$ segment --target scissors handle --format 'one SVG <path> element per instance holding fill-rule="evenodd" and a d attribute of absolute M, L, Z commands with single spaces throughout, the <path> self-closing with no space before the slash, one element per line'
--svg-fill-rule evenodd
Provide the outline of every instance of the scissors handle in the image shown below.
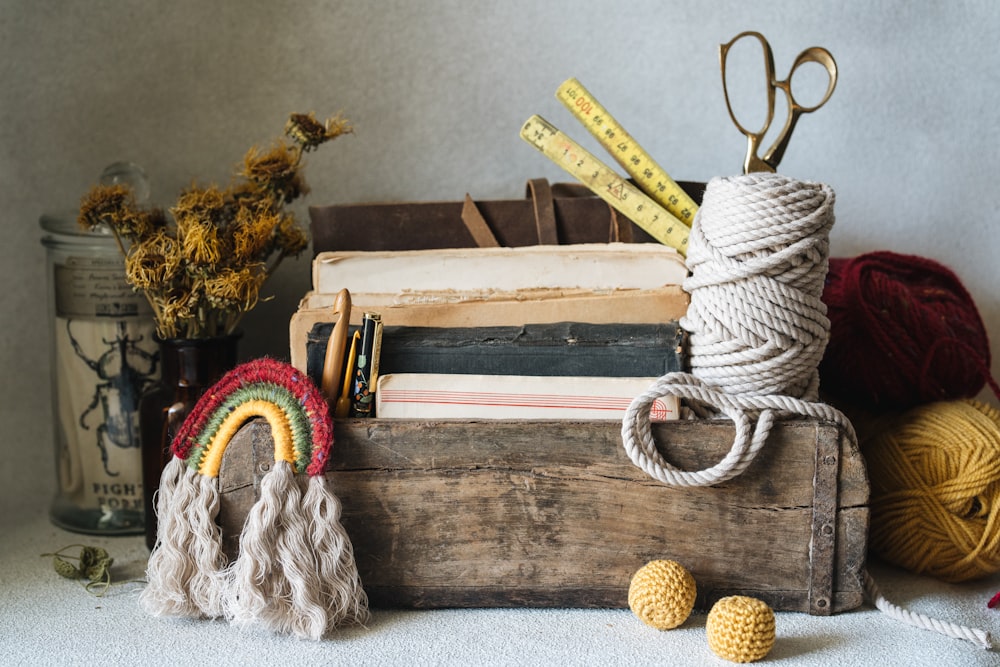
<path fill-rule="evenodd" d="M 773 53 L 769 44 L 762 34 L 754 31 L 746 31 L 737 35 L 727 43 L 719 45 L 719 56 L 725 102 L 731 119 L 739 131 L 749 138 L 753 135 L 759 135 L 756 145 L 767 131 L 773 119 L 775 102 L 774 71 L 775 71 Z M 767 115 L 761 130 L 753 132 L 744 127 L 737 118 L 732 106 L 728 92 L 726 63 L 729 51 L 737 42 L 746 37 L 751 37 L 756 39 L 761 43 L 764 60 L 767 94 Z"/>
<path fill-rule="evenodd" d="M 775 169 L 781 161 L 797 122 L 801 114 L 814 112 L 826 104 L 834 92 L 838 75 L 836 61 L 827 49 L 820 47 L 810 47 L 802 52 L 797 56 L 789 73 L 784 81 L 773 81 L 773 85 L 783 90 L 788 101 L 789 109 L 785 125 L 779 134 L 775 142 L 763 157 L 763 162 Z M 807 63 L 818 63 L 826 69 L 828 76 L 828 84 L 825 94 L 819 102 L 811 106 L 804 106 L 798 103 L 793 95 L 791 82 L 797 69 L 802 65 Z"/>
<path fill-rule="evenodd" d="M 782 158 L 799 117 L 804 113 L 810 113 L 822 107 L 831 97 L 837 82 L 837 66 L 829 51 L 821 47 L 811 47 L 803 51 L 797 56 L 787 77 L 783 80 L 777 80 L 772 49 L 763 35 L 754 31 L 744 31 L 728 42 L 719 46 L 719 53 L 724 95 L 729 115 L 735 125 L 747 138 L 747 149 L 744 165 L 744 173 L 765 171 L 774 172 Z M 730 49 L 742 38 L 752 37 L 760 42 L 764 59 L 767 99 L 767 114 L 763 126 L 756 132 L 747 129 L 739 121 L 734 113 L 728 93 L 726 74 L 726 62 Z M 802 106 L 795 100 L 791 86 L 793 76 L 799 67 L 810 62 L 818 63 L 826 69 L 828 76 L 828 85 L 825 94 L 817 104 L 810 106 Z M 774 143 L 763 156 L 759 156 L 760 145 L 774 120 L 776 89 L 781 89 L 786 97 L 788 112 L 785 124 Z"/>

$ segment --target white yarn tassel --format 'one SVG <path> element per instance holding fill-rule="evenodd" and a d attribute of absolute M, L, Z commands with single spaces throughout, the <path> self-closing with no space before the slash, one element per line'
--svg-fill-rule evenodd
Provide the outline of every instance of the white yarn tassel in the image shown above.
<path fill-rule="evenodd" d="M 338 497 L 330 490 L 325 475 L 318 475 L 310 478 L 303 502 L 303 512 L 309 520 L 311 539 L 316 552 L 316 560 L 322 585 L 322 592 L 329 615 L 327 629 L 331 630 L 343 623 L 365 623 L 369 617 L 367 596 L 363 588 L 356 564 L 351 541 L 340 521 L 342 507 Z"/>
<path fill-rule="evenodd" d="M 221 503 L 217 478 L 196 474 L 197 492 L 186 508 L 185 517 L 190 529 L 190 538 L 188 549 L 193 559 L 196 569 L 189 581 L 189 596 L 202 615 L 209 618 L 220 618 L 224 613 L 225 577 L 226 557 L 222 549 L 222 533 L 217 521 Z"/>
<path fill-rule="evenodd" d="M 328 626 L 328 614 L 323 602 L 324 583 L 321 579 L 310 538 L 308 522 L 302 514 L 302 496 L 290 465 L 278 460 L 261 481 L 260 498 L 251 509 L 240 538 L 240 553 L 233 565 L 228 598 L 227 613 L 233 623 L 244 626 L 259 623 L 276 632 L 317 640 L 322 637 Z"/>
<path fill-rule="evenodd" d="M 186 512 L 188 506 L 197 502 L 198 490 L 198 473 L 190 468 L 180 459 L 172 456 L 162 474 L 157 496 L 156 509 L 158 520 L 157 542 L 147 564 L 147 583 L 138 600 L 147 613 L 156 616 L 200 617 L 203 613 L 199 605 L 191 596 L 191 581 L 200 576 L 199 565 L 193 552 L 192 545 L 196 538 Z"/>
<path fill-rule="evenodd" d="M 220 502 L 216 480 L 202 476 L 177 457 L 171 457 L 162 474 L 157 500 L 158 531 L 156 544 L 147 565 L 147 586 L 140 596 L 140 605 L 153 616 L 217 617 L 222 615 L 225 584 L 225 557 L 221 548 L 221 532 L 216 523 Z"/>

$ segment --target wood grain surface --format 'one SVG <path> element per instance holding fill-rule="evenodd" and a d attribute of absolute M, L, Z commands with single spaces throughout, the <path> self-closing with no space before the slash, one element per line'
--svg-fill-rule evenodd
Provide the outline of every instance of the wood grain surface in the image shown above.
<path fill-rule="evenodd" d="M 745 594 L 763 599 L 776 609 L 826 614 L 855 609 L 864 599 L 860 579 L 866 552 L 869 484 L 861 455 L 833 424 L 806 419 L 776 423 L 763 451 L 742 476 L 710 488 L 672 488 L 655 481 L 631 463 L 621 445 L 619 422 L 513 421 L 403 421 L 338 419 L 328 478 L 344 507 L 342 520 L 352 539 L 361 575 L 373 604 L 416 608 L 520 606 L 543 607 L 626 607 L 630 576 L 650 559 L 670 558 L 690 569 L 698 585 L 698 607 L 705 608 L 724 595 Z M 235 556 L 241 523 L 256 497 L 259 481 L 274 459 L 267 422 L 248 422 L 228 448 L 220 476 L 223 495 L 221 518 L 227 553 Z M 654 424 L 654 434 L 668 461 L 683 469 L 700 469 L 716 463 L 732 445 L 733 429 L 727 420 Z"/>

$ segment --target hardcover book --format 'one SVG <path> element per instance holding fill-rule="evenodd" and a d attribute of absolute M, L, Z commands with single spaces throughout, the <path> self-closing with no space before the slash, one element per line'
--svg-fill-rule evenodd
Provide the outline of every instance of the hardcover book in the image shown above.
<path fill-rule="evenodd" d="M 406 303 L 370 303 L 364 294 L 352 294 L 353 305 L 350 323 L 359 326 L 363 312 L 374 311 L 380 314 L 385 327 L 399 326 L 466 329 L 477 327 L 496 327 L 569 322 L 624 325 L 641 324 L 662 324 L 676 321 L 685 314 L 690 299 L 680 286 L 666 286 L 655 289 L 614 290 L 600 293 L 573 292 L 571 296 L 519 299 L 516 294 L 503 298 L 474 299 L 425 303 L 418 298 Z M 302 371 L 307 372 L 307 359 L 319 341 L 326 341 L 337 319 L 330 307 L 301 308 L 291 317 L 290 328 L 291 364 Z M 312 295 L 303 299 L 303 304 L 321 298 L 325 295 Z"/>
<path fill-rule="evenodd" d="M 655 377 L 674 371 L 683 370 L 685 334 L 676 322 L 639 324 L 599 324 L 576 322 L 464 328 L 447 328 L 412 326 L 387 326 L 383 329 L 378 374 L 456 374 L 550 376 Z M 333 327 L 333 323 L 319 323 L 310 331 L 307 342 L 307 374 L 315 380 L 321 378 L 327 342 Z"/>
<path fill-rule="evenodd" d="M 376 414 L 379 418 L 398 419 L 542 419 L 621 420 L 633 398 L 647 389 L 656 378 L 556 377 L 501 375 L 396 374 L 380 376 L 376 396 Z M 676 397 L 668 396 L 655 400 L 650 413 L 652 421 L 659 422 L 678 419 L 678 403 Z"/>
<path fill-rule="evenodd" d="M 346 288 L 352 293 L 385 294 L 401 294 L 410 292 L 459 291 L 471 295 L 487 295 L 498 290 L 509 292 L 543 288 L 574 288 L 594 291 L 622 289 L 648 289 L 671 285 L 681 285 L 687 274 L 687 268 L 680 254 L 671 248 L 658 244 L 609 243 L 566 246 L 541 246 L 370 252 L 328 252 L 318 254 L 313 263 L 313 290 L 318 293 L 334 293 Z"/>

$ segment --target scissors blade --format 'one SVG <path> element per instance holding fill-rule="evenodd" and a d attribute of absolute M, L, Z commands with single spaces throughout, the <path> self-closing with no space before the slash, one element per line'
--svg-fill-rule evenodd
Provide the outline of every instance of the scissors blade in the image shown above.
<path fill-rule="evenodd" d="M 744 165 L 744 174 L 763 172 L 774 172 L 777 170 L 765 159 L 761 159 L 758 155 L 759 143 L 760 135 L 752 134 L 747 134 L 747 141 L 748 141 Z"/>

